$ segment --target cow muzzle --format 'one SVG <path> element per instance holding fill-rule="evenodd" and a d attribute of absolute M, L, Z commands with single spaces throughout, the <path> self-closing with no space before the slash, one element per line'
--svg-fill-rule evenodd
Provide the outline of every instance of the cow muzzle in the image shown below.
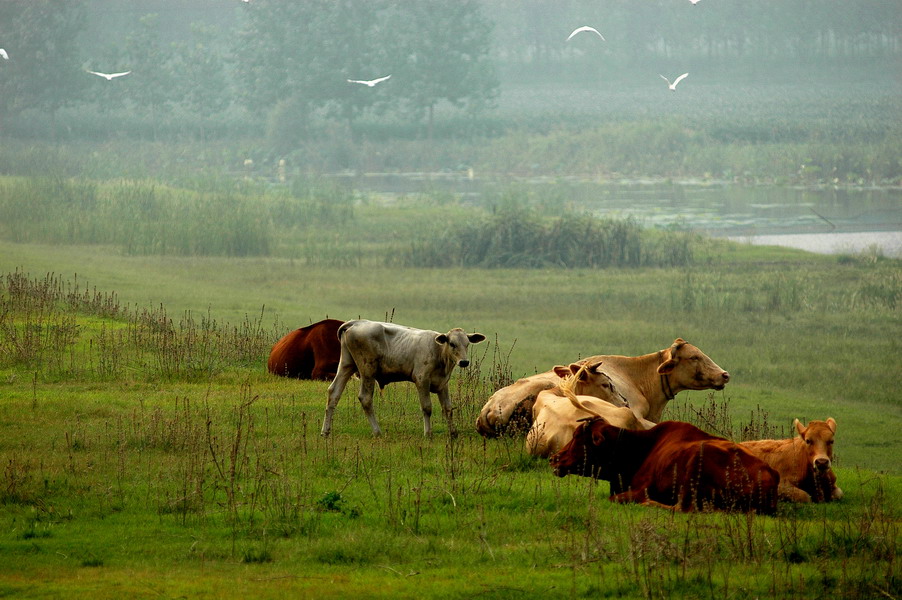
<path fill-rule="evenodd" d="M 719 382 L 718 380 L 713 387 L 716 390 L 723 390 L 725 386 L 730 380 L 730 374 L 725 371 L 720 374 Z"/>
<path fill-rule="evenodd" d="M 470 362 L 469 360 L 464 359 L 459 361 L 458 362 L 458 366 L 462 368 L 465 368 L 469 366 Z"/>
<path fill-rule="evenodd" d="M 819 471 L 827 471 L 831 466 L 831 462 L 829 458 L 825 457 L 819 457 L 814 460 L 814 467 Z"/>

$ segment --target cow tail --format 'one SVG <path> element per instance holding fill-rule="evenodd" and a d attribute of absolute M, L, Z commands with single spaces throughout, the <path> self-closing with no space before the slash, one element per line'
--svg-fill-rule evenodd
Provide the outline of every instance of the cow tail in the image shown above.
<path fill-rule="evenodd" d="M 560 390 L 568 399 L 574 407 L 595 417 L 600 417 L 602 416 L 581 402 L 574 391 L 577 382 L 586 369 L 586 365 L 584 363 L 577 372 L 571 375 L 559 384 Z"/>

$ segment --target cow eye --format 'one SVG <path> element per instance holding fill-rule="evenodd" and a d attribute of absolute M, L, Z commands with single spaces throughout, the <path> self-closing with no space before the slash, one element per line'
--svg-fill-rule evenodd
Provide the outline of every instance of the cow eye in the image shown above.
<path fill-rule="evenodd" d="M 830 440 L 826 443 L 829 445 L 833 445 L 834 444 L 834 440 Z"/>
<path fill-rule="evenodd" d="M 805 440 L 807 445 L 811 445 L 812 444 L 812 440 L 807 439 Z"/>

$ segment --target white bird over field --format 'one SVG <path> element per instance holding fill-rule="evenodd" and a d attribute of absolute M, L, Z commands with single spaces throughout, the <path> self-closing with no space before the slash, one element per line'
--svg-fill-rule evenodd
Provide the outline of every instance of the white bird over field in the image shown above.
<path fill-rule="evenodd" d="M 606 41 L 602 34 L 592 27 L 588 26 L 582 26 L 572 31 L 570 35 L 568 36 L 567 41 L 568 41 L 578 34 L 585 31 L 594 33 L 600 37 L 602 41 Z"/>
<path fill-rule="evenodd" d="M 696 5 L 700 0 L 689 0 L 692 5 Z"/>
<path fill-rule="evenodd" d="M 124 72 L 110 74 L 99 72 L 95 72 L 89 70 L 88 73 L 96 75 L 104 78 L 109 81 L 115 78 L 121 77 L 130 74 L 131 70 Z"/>
<path fill-rule="evenodd" d="M 0 58 L 1 56 L 4 60 L 8 60 L 9 58 L 8 54 L 5 49 L 1 48 L 0 49 Z"/>
<path fill-rule="evenodd" d="M 671 83 L 669 79 L 664 76 L 659 74 L 659 76 L 667 82 L 668 86 L 671 91 L 676 91 L 676 87 L 684 78 L 688 76 L 688 73 L 684 73 L 678 77 Z"/>
<path fill-rule="evenodd" d="M 388 75 L 383 77 L 371 80 L 354 80 L 348 79 L 347 81 L 350 83 L 354 83 L 361 84 L 365 85 L 369 87 L 373 87 L 379 83 L 383 81 L 388 80 L 392 75 Z"/>

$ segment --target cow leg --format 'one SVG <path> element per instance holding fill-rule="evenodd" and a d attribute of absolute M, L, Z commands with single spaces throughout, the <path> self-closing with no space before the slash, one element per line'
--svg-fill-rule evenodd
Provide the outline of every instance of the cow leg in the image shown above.
<path fill-rule="evenodd" d="M 778 486 L 778 497 L 782 499 L 797 503 L 808 503 L 812 502 L 812 498 L 807 492 L 796 486 L 790 483 L 780 482 Z"/>
<path fill-rule="evenodd" d="M 609 501 L 617 503 L 638 503 L 642 504 L 650 501 L 646 494 L 645 490 L 630 490 L 612 495 L 609 497 Z"/>
<path fill-rule="evenodd" d="M 372 432 L 374 436 L 380 436 L 382 433 L 373 410 L 373 395 L 375 387 L 375 379 L 362 377 L 360 387 L 358 398 L 362 408 L 371 426 Z"/>
<path fill-rule="evenodd" d="M 437 395 L 441 405 L 443 415 L 448 427 L 449 435 L 456 436 L 457 432 L 453 422 L 453 410 L 448 389 L 445 387 L 438 392 Z"/>
<path fill-rule="evenodd" d="M 348 382 L 356 371 L 355 363 L 351 360 L 348 361 L 342 360 L 339 366 L 337 374 L 328 389 L 328 401 L 321 433 L 322 436 L 328 436 L 331 431 L 334 410 L 340 400 L 342 394 Z"/>
<path fill-rule="evenodd" d="M 424 435 L 428 437 L 432 435 L 431 421 L 432 407 L 432 401 L 428 383 L 423 387 L 417 384 L 417 388 L 423 417 L 424 431 Z"/>

